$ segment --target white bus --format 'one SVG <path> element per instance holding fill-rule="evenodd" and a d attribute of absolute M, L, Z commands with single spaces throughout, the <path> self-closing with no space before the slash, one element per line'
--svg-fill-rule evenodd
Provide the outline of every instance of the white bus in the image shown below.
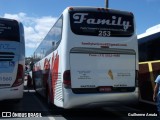
<path fill-rule="evenodd" d="M 3 18 L 0 18 L 0 101 L 5 100 L 14 100 L 18 101 L 23 98 L 23 84 L 25 57 L 25 51 L 24 36 L 24 32 L 23 27 L 21 23 L 15 20 Z"/>
<path fill-rule="evenodd" d="M 138 101 L 138 91 L 136 81 L 136 77 L 138 69 L 138 46 L 135 28 L 134 16 L 131 12 L 127 12 L 116 10 L 100 8 L 78 7 L 69 7 L 64 10 L 62 14 L 56 22 L 42 41 L 34 53 L 34 57 L 33 78 L 35 84 L 35 88 L 38 93 L 47 98 L 48 102 L 50 102 L 59 107 L 65 108 L 86 107 L 108 104 L 109 105 L 113 104 L 113 105 L 117 104 L 134 103 Z"/>

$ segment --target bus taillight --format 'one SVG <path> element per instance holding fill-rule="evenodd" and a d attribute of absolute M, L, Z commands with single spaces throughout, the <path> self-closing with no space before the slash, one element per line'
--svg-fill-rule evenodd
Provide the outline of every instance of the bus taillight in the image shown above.
<path fill-rule="evenodd" d="M 12 86 L 13 87 L 15 87 L 21 85 L 23 82 L 23 65 L 19 64 L 18 63 L 18 67 L 16 79 Z"/>
<path fill-rule="evenodd" d="M 66 70 L 63 75 L 63 83 L 65 88 L 71 88 L 71 79 L 70 70 Z"/>

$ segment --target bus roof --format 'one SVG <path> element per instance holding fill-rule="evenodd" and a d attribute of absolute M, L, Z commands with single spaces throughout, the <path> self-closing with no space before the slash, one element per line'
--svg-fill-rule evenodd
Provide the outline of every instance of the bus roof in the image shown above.
<path fill-rule="evenodd" d="M 132 15 L 133 17 L 133 13 L 131 12 L 118 10 L 107 8 L 93 7 L 86 7 L 88 6 L 84 7 L 85 6 L 81 7 L 75 6 L 73 7 L 67 7 L 66 10 L 67 8 L 70 12 L 70 10 L 73 11 L 78 11 L 76 12 L 83 11 L 94 11 L 92 12 L 96 11 L 97 13 L 97 11 L 102 12 L 111 12 L 116 14 L 117 13 L 121 13 L 123 15 Z"/>
<path fill-rule="evenodd" d="M 138 40 L 139 44 L 140 44 L 151 41 L 154 39 L 160 38 L 160 30 L 159 32 L 153 33 L 152 34 L 146 33 L 139 35 L 138 36 Z"/>
<path fill-rule="evenodd" d="M 138 34 L 138 39 L 139 39 L 149 36 L 153 35 L 159 32 L 160 32 L 160 24 L 159 24 L 157 25 L 156 25 L 147 29 L 146 32 L 139 35 Z"/>
<path fill-rule="evenodd" d="M 0 17 L 0 20 L 5 21 L 13 21 L 20 22 L 15 19 L 4 18 Z"/>

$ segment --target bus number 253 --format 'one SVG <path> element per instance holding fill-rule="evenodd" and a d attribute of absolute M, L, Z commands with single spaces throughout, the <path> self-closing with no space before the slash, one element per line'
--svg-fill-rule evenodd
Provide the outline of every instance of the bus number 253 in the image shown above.
<path fill-rule="evenodd" d="M 99 31 L 98 36 L 110 36 L 111 34 L 111 32 L 109 31 Z"/>

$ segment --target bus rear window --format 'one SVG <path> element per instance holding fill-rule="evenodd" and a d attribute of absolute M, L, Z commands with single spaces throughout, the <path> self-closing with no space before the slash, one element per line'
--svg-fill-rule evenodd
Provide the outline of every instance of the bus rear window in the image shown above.
<path fill-rule="evenodd" d="M 127 37 L 132 36 L 134 32 L 133 15 L 132 13 L 127 13 L 115 12 L 115 11 L 113 12 L 110 10 L 102 12 L 98 11 L 70 11 L 70 19 L 71 29 L 73 33 L 80 35 L 101 36 L 104 37 Z"/>
<path fill-rule="evenodd" d="M 0 21 L 0 41 L 15 41 L 19 42 L 20 40 L 19 29 L 19 25 L 17 21 L 16 20 L 12 20 L 6 19 L 1 18 Z"/>

